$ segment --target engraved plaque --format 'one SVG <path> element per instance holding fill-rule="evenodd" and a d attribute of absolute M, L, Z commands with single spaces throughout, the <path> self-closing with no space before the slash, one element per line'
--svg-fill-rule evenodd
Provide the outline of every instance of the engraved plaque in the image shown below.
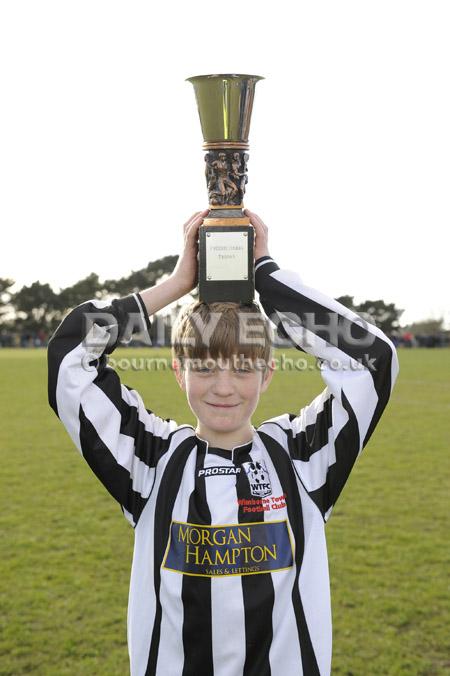
<path fill-rule="evenodd" d="M 207 280 L 215 281 L 222 280 L 244 280 L 248 279 L 248 237 L 246 232 L 227 232 L 220 231 L 216 232 L 208 232 L 206 239 L 206 276 Z"/>

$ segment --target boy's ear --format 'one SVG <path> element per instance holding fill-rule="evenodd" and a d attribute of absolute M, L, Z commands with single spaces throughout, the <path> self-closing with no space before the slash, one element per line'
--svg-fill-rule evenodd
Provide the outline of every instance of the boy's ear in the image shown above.
<path fill-rule="evenodd" d="M 174 358 L 172 362 L 172 364 L 175 376 L 178 383 L 180 387 L 184 392 L 185 390 L 185 385 L 184 370 L 182 367 L 178 358 Z"/>
<path fill-rule="evenodd" d="M 261 388 L 261 393 L 267 390 L 268 387 L 271 381 L 274 374 L 275 368 L 275 363 L 273 359 L 272 359 L 270 364 L 265 373 L 264 372 L 263 380 Z"/>

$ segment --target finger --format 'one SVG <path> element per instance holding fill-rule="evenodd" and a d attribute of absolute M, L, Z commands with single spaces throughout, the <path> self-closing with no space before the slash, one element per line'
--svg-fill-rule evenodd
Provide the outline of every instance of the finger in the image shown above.
<path fill-rule="evenodd" d="M 207 209 L 200 212 L 197 212 L 189 224 L 190 227 L 194 224 L 199 224 L 203 222 L 205 216 L 209 213 L 209 209 Z"/>
<path fill-rule="evenodd" d="M 185 224 L 184 226 L 185 228 L 189 227 L 192 223 L 198 219 L 202 220 L 209 212 L 209 208 L 204 210 L 195 212 Z"/>
<path fill-rule="evenodd" d="M 244 212 L 250 219 L 251 224 L 255 226 L 258 229 L 262 229 L 262 230 L 267 232 L 268 228 L 267 226 L 257 214 L 245 208 Z"/>
<path fill-rule="evenodd" d="M 260 216 L 259 216 L 255 213 L 252 214 L 255 221 L 262 226 L 266 227 L 264 222 L 263 221 Z"/>
<path fill-rule="evenodd" d="M 185 231 L 186 240 L 191 242 L 195 240 L 200 226 L 203 222 L 205 216 L 209 213 L 209 208 L 201 212 L 198 212 L 194 219 L 190 222 Z"/>
<path fill-rule="evenodd" d="M 185 232 L 186 240 L 189 241 L 195 239 L 197 235 L 200 226 L 202 222 L 202 219 L 196 219 L 189 225 Z"/>
<path fill-rule="evenodd" d="M 253 225 L 254 222 L 262 222 L 262 221 L 258 215 L 254 212 L 248 209 L 245 209 L 244 212 L 250 219 Z"/>
<path fill-rule="evenodd" d="M 258 228 L 261 232 L 263 234 L 266 236 L 268 232 L 268 228 L 266 224 L 258 217 L 258 220 L 254 222 L 258 224 L 257 225 Z"/>
<path fill-rule="evenodd" d="M 201 212 L 199 211 L 196 212 L 190 216 L 190 217 L 184 224 L 184 226 L 182 227 L 186 229 Z"/>

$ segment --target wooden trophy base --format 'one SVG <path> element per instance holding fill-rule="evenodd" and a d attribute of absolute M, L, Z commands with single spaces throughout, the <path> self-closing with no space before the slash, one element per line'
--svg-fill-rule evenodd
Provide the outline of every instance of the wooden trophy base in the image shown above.
<path fill-rule="evenodd" d="M 254 283 L 254 230 L 247 217 L 243 216 L 240 208 L 227 211 L 225 218 L 219 209 L 215 209 L 204 219 L 204 223 L 199 229 L 199 277 L 198 284 L 200 301 L 208 303 L 220 301 L 226 301 L 240 303 L 251 303 L 254 299 L 255 288 Z"/>

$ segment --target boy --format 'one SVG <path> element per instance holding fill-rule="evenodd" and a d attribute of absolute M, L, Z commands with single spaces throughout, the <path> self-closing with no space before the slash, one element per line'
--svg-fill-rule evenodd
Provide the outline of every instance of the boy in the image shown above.
<path fill-rule="evenodd" d="M 285 413 L 262 423 L 256 431 L 250 419 L 272 376 L 270 323 L 255 305 L 196 303 L 179 317 L 172 338 L 176 378 L 198 420 L 195 428 L 162 418 L 146 408 L 137 392 L 121 384 L 118 375 L 107 363 L 107 354 L 130 336 L 129 319 L 149 329 L 149 316 L 195 287 L 197 268 L 197 233 L 206 211 L 197 213 L 184 225 L 184 249 L 171 276 L 157 286 L 109 303 L 93 300 L 76 307 L 60 324 L 49 345 L 49 401 L 80 451 L 136 530 L 128 610 L 128 640 L 132 676 L 277 676 L 330 674 L 331 658 L 331 618 L 328 570 L 324 526 L 356 459 L 370 437 L 386 405 L 398 371 L 395 349 L 383 333 L 331 298 L 305 286 L 293 272 L 281 270 L 268 252 L 268 229 L 256 214 L 247 211 L 256 234 L 255 251 L 256 288 L 266 314 L 278 325 L 278 332 L 299 348 L 318 357 L 326 389 L 296 415 Z M 96 318 L 86 325 L 88 313 Z"/>

